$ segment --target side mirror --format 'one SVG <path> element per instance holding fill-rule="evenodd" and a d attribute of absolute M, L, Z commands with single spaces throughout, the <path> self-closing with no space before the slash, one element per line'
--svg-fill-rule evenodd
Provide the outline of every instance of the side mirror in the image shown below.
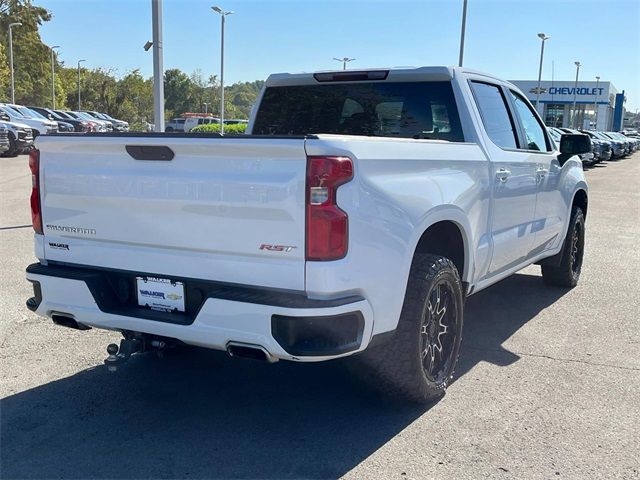
<path fill-rule="evenodd" d="M 54 120 L 54 119 L 53 115 L 49 114 L 47 116 L 49 120 Z"/>
<path fill-rule="evenodd" d="M 560 153 L 571 156 L 572 155 L 577 155 L 590 152 L 592 147 L 591 141 L 589 136 L 584 134 L 564 134 L 561 136 L 560 149 Z"/>
<path fill-rule="evenodd" d="M 10 121 L 10 118 L 8 114 L 4 112 L 0 112 L 0 120 L 9 121 Z"/>
<path fill-rule="evenodd" d="M 590 136 L 583 134 L 564 134 L 561 136 L 560 147 L 560 156 L 557 158 L 562 166 L 567 160 L 573 156 L 588 153 L 592 150 L 592 146 Z"/>

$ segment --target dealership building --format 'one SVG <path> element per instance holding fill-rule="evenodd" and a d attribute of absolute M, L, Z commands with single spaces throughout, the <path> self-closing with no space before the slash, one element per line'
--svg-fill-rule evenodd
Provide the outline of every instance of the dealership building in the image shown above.
<path fill-rule="evenodd" d="M 611 83 L 606 81 L 579 81 L 576 88 L 576 81 L 541 81 L 539 101 L 537 109 L 547 126 L 589 128 L 607 131 L 613 130 L 618 132 L 622 127 L 622 120 L 624 116 L 624 90 L 620 94 Z M 511 82 L 520 88 L 534 105 L 536 101 L 537 80 L 512 80 Z M 574 98 L 576 103 L 575 114 L 575 119 L 573 110 Z"/>

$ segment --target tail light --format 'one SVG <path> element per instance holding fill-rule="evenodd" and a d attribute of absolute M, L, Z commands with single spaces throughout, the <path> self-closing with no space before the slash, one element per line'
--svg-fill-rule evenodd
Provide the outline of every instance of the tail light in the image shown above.
<path fill-rule="evenodd" d="M 29 165 L 32 175 L 32 190 L 30 200 L 32 220 L 33 230 L 38 234 L 43 234 L 42 218 L 41 213 L 40 184 L 40 157 L 38 149 L 33 149 L 29 155 Z"/>
<path fill-rule="evenodd" d="M 351 159 L 346 157 L 309 156 L 307 160 L 306 223 L 306 259 L 317 261 L 336 260 L 342 258 L 346 255 L 348 246 L 348 215 L 337 206 L 337 190 L 339 186 L 353 179 L 353 165 Z"/>

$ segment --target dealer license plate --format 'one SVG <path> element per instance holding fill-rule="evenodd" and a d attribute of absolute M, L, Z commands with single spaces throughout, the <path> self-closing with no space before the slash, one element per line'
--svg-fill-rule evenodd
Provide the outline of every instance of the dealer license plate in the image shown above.
<path fill-rule="evenodd" d="M 141 306 L 146 306 L 152 309 L 157 310 L 170 312 L 174 311 L 185 312 L 185 304 L 184 283 L 173 281 L 169 279 L 153 277 L 136 277 L 138 304 Z"/>

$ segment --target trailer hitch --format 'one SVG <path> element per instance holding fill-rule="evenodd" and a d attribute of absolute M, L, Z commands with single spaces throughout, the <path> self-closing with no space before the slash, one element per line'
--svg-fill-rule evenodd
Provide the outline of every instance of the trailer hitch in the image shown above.
<path fill-rule="evenodd" d="M 138 338 L 123 338 L 120 343 L 120 347 L 116 344 L 109 344 L 107 347 L 107 352 L 109 355 L 104 361 L 105 364 L 110 372 L 115 372 L 119 366 L 128 361 L 131 356 L 135 353 L 143 351 L 144 344 L 142 340 Z"/>
<path fill-rule="evenodd" d="M 133 335 L 129 334 L 120 341 L 120 345 L 114 344 L 108 344 L 107 349 L 108 357 L 103 361 L 111 373 L 117 371 L 118 367 L 128 361 L 132 355 L 149 351 L 154 351 L 161 357 L 163 350 L 167 347 L 173 346 L 173 344 L 157 338 L 150 338 L 144 335 Z"/>

